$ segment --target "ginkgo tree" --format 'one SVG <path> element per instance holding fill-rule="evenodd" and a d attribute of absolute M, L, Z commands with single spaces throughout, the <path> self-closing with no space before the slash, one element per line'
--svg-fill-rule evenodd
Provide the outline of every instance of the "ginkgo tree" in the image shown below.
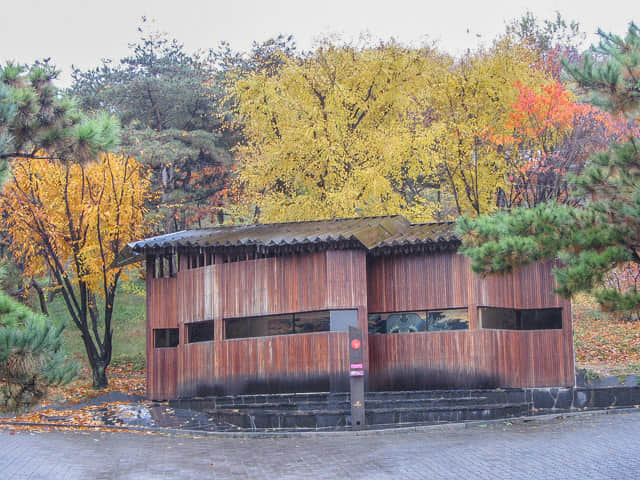
<path fill-rule="evenodd" d="M 246 143 L 236 150 L 240 160 L 238 178 L 244 194 L 243 202 L 253 220 L 278 221 L 379 214 L 407 213 L 415 219 L 429 218 L 421 192 L 430 181 L 418 157 L 414 143 L 412 104 L 416 91 L 428 88 L 430 78 L 443 61 L 433 49 L 408 49 L 392 43 L 363 47 L 325 42 L 316 50 L 303 56 L 285 58 L 277 73 L 259 70 L 238 82 L 234 93 L 238 101 L 238 114 L 245 127 Z"/>
<path fill-rule="evenodd" d="M 457 59 L 449 59 L 446 69 L 435 72 L 440 76 L 434 86 L 418 102 L 425 121 L 418 128 L 418 143 L 428 171 L 438 180 L 442 199 L 438 208 L 440 217 L 454 217 L 461 214 L 477 215 L 497 209 L 496 191 L 508 185 L 509 162 L 498 140 L 509 132 L 510 106 L 518 99 L 518 84 L 537 85 L 545 80 L 545 72 L 531 68 L 534 58 L 531 50 L 508 35 L 495 41 L 490 47 L 467 53 Z"/>
<path fill-rule="evenodd" d="M 1 225 L 9 237 L 8 248 L 25 267 L 25 277 L 50 276 L 62 295 L 73 325 L 80 331 L 92 372 L 94 389 L 107 387 L 106 370 L 111 361 L 112 349 L 112 318 L 117 286 L 125 271 L 123 267 L 114 265 L 116 256 L 127 243 L 144 235 L 144 206 L 149 194 L 149 181 L 135 160 L 122 155 L 106 153 L 88 162 L 71 162 L 54 159 L 30 158 L 16 158 L 11 162 L 10 174 L 0 196 Z"/>
<path fill-rule="evenodd" d="M 303 55 L 287 57 L 276 73 L 259 71 L 237 82 L 238 115 L 245 126 L 246 142 L 236 150 L 239 161 L 237 177 L 244 196 L 243 203 L 253 214 L 252 220 L 275 221 L 403 213 L 416 222 L 450 218 L 464 213 L 481 214 L 498 208 L 497 191 L 508 188 L 510 165 L 504 146 L 497 140 L 511 133 L 510 114 L 519 94 L 518 84 L 532 86 L 544 83 L 549 75 L 541 69 L 534 69 L 534 52 L 527 44 L 519 43 L 511 36 L 503 36 L 488 47 L 454 58 L 430 47 L 408 48 L 391 42 L 378 45 L 341 45 L 327 41 L 314 51 Z"/>

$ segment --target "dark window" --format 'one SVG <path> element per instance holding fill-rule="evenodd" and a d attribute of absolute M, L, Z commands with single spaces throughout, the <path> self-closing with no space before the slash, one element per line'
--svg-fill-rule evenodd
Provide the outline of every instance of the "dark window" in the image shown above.
<path fill-rule="evenodd" d="M 189 343 L 210 341 L 214 340 L 214 321 L 206 321 L 187 324 L 187 337 Z"/>
<path fill-rule="evenodd" d="M 179 328 L 165 328 L 163 329 L 154 329 L 154 347 L 157 348 L 173 347 L 177 347 L 179 342 Z"/>
<path fill-rule="evenodd" d="M 562 329 L 562 308 L 536 309 L 512 309 L 500 308 L 480 307 L 480 318 L 482 329 L 528 330 Z"/>
<path fill-rule="evenodd" d="M 318 312 L 310 312 L 254 317 L 250 317 L 230 319 L 225 319 L 225 338 L 227 339 L 283 335 L 304 333 L 321 332 L 330 330 L 330 311 L 320 311 Z"/>
<path fill-rule="evenodd" d="M 469 328 L 468 310 L 466 309 L 451 309 L 409 312 L 400 312 L 369 314 L 368 319 L 369 324 L 368 326 L 369 334 L 376 334 L 437 331 L 464 330 Z"/>

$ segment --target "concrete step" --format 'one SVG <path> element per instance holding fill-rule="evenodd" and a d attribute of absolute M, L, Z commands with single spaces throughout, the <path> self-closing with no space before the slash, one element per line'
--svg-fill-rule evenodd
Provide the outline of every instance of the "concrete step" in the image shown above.
<path fill-rule="evenodd" d="M 253 403 L 232 403 L 218 402 L 205 405 L 201 404 L 198 406 L 207 410 L 222 409 L 231 409 L 257 411 L 262 410 L 280 410 L 284 411 L 307 410 L 340 410 L 349 411 L 351 406 L 349 401 L 345 399 L 338 400 L 320 401 L 275 402 Z M 455 406 L 481 404 L 489 405 L 493 404 L 504 403 L 503 399 L 493 399 L 485 397 L 475 396 L 475 397 L 441 398 L 384 399 L 365 399 L 365 409 L 378 408 L 428 408 L 442 406 Z"/>
<path fill-rule="evenodd" d="M 474 404 L 450 406 L 426 406 L 403 408 L 388 405 L 384 408 L 366 408 L 366 425 L 385 425 L 415 423 L 425 424 L 449 422 L 457 422 L 467 420 L 486 420 L 526 415 L 529 409 L 529 403 L 512 403 L 508 404 Z M 330 409 L 314 410 L 308 409 L 294 410 L 251 408 L 245 409 L 225 408 L 205 409 L 206 414 L 217 421 L 232 424 L 241 428 L 252 429 L 287 429 L 296 428 L 319 429 L 342 427 L 350 425 L 350 411 L 346 409 Z"/>
<path fill-rule="evenodd" d="M 173 407 L 205 412 L 211 419 L 246 429 L 329 429 L 350 426 L 350 406 L 348 393 L 294 393 L 288 394 L 242 395 L 183 399 L 170 402 Z M 525 389 L 469 390 L 396 391 L 386 392 L 367 392 L 365 398 L 366 425 L 388 425 L 413 423 L 424 424 L 473 420 L 485 420 L 526 415 L 531 412 L 531 404 Z"/>
<path fill-rule="evenodd" d="M 250 405 L 271 404 L 284 405 L 323 404 L 334 405 L 349 401 L 349 393 L 302 393 L 280 394 L 242 395 L 179 399 L 171 401 L 171 405 L 177 408 L 186 408 L 201 410 L 208 408 L 233 407 L 243 408 Z M 529 401 L 525 389 L 468 390 L 442 390 L 408 391 L 366 392 L 366 402 L 375 402 L 426 401 L 433 400 L 478 398 L 485 403 L 504 403 Z"/>

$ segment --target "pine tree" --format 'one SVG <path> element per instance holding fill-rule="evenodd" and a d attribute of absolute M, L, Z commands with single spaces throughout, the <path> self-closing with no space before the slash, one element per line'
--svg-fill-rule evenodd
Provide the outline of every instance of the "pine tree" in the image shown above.
<path fill-rule="evenodd" d="M 98 152 L 107 151 L 113 148 L 117 139 L 118 126 L 114 119 L 106 115 L 100 115 L 90 118 L 81 113 L 76 103 L 72 98 L 62 95 L 53 83 L 60 72 L 47 61 L 43 61 L 28 67 L 10 62 L 0 68 L 0 165 L 5 166 L 5 161 L 12 158 L 48 158 L 67 159 L 72 158 L 76 161 L 83 161 L 94 157 Z"/>
<path fill-rule="evenodd" d="M 606 281 L 611 272 L 624 265 L 640 266 L 640 136 L 638 129 L 640 106 L 640 29 L 632 22 L 624 38 L 600 31 L 601 41 L 585 58 L 581 65 L 565 65 L 569 73 L 590 97 L 591 102 L 614 113 L 625 115 L 635 127 L 625 140 L 612 144 L 608 151 L 598 154 L 591 158 L 584 171 L 572 181 L 572 193 L 578 206 L 572 206 L 544 203 L 530 209 L 521 208 L 474 220 L 463 218 L 458 221 L 458 229 L 464 240 L 462 252 L 471 258 L 473 271 L 484 274 L 509 272 L 531 262 L 559 258 L 562 264 L 556 269 L 557 291 L 566 298 L 577 292 L 593 293 L 605 309 L 617 311 L 640 311 L 640 293 L 635 282 L 623 288 L 611 288 Z"/>
<path fill-rule="evenodd" d="M 63 325 L 54 325 L 43 316 L 37 314 L 0 291 L 0 407 L 9 410 L 20 410 L 32 405 L 44 396 L 48 386 L 66 383 L 74 377 L 78 369 L 75 363 L 67 360 L 62 338 Z"/>

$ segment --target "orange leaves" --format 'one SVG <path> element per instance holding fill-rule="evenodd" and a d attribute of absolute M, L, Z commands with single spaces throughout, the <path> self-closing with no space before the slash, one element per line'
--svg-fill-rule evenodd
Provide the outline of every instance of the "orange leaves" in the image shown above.
<path fill-rule="evenodd" d="M 90 373 L 85 370 L 80 374 L 78 379 L 66 385 L 49 389 L 49 399 L 57 398 L 66 403 L 72 404 L 95 397 L 102 394 L 113 392 L 144 395 L 146 391 L 146 378 L 143 371 L 135 370 L 131 364 L 120 367 L 109 367 L 108 371 L 109 377 L 109 387 L 105 390 L 94 390 L 92 386 Z"/>
<path fill-rule="evenodd" d="M 85 280 L 94 292 L 102 291 L 101 285 L 106 277 L 108 283 L 119 270 L 110 268 L 117 254 L 129 241 L 144 235 L 144 203 L 148 196 L 148 181 L 134 159 L 114 154 L 103 154 L 97 161 L 81 164 L 35 159 L 16 159 L 12 162 L 11 179 L 5 184 L 0 200 L 0 208 L 5 214 L 1 222 L 11 238 L 9 249 L 25 266 L 25 276 L 40 276 L 47 272 L 58 273 L 60 279 L 70 275 Z"/>
<path fill-rule="evenodd" d="M 512 105 L 513 109 L 508 124 L 517 134 L 529 137 L 535 137 L 551 130 L 561 132 L 572 128 L 576 115 L 584 114 L 595 109 L 593 107 L 576 103 L 569 92 L 560 84 L 555 81 L 542 86 L 538 89 L 525 85 L 519 82 L 516 84 L 519 91 L 518 101 Z"/>

